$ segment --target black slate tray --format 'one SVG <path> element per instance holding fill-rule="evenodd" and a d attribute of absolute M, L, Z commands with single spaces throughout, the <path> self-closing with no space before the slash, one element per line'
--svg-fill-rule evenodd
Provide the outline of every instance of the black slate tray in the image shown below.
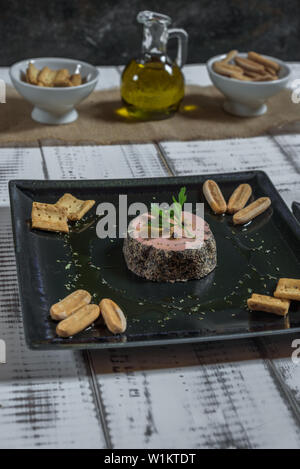
<path fill-rule="evenodd" d="M 289 277 L 300 278 L 300 226 L 264 172 L 249 172 L 186 177 L 130 180 L 30 181 L 11 181 L 9 185 L 20 295 L 26 339 L 29 347 L 35 349 L 94 349 L 217 340 L 259 336 L 300 331 L 300 305 L 293 302 L 288 318 L 283 318 L 264 313 L 253 313 L 247 310 L 246 301 L 252 292 L 272 295 L 279 277 Z M 272 207 L 246 227 L 233 227 L 231 216 L 215 216 L 205 203 L 205 217 L 215 235 L 218 251 L 218 265 L 215 271 L 204 279 L 175 284 L 153 283 L 139 278 L 127 270 L 122 254 L 123 240 L 99 240 L 96 235 L 96 205 L 105 201 L 117 204 L 119 194 L 128 194 L 128 202 L 140 201 L 145 203 L 171 201 L 172 194 L 177 194 L 181 186 L 187 186 L 189 202 L 203 202 L 202 184 L 208 178 L 212 178 L 219 183 L 224 194 L 227 199 L 238 184 L 246 182 L 251 183 L 254 197 L 269 196 L 272 200 Z M 121 336 L 113 336 L 106 330 L 100 318 L 93 327 L 70 339 L 59 339 L 55 333 L 55 324 L 49 317 L 50 306 L 77 288 L 88 289 L 94 296 L 95 303 L 104 297 L 111 297 L 123 308 L 128 320 L 127 332 Z M 70 236 L 33 230 L 29 227 L 32 201 L 53 203 L 66 192 L 70 192 L 81 199 L 95 199 L 97 203 L 85 219 L 72 229 Z"/>

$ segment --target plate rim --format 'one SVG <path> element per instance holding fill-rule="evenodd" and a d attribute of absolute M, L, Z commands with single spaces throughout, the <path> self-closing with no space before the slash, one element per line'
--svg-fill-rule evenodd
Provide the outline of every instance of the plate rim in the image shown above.
<path fill-rule="evenodd" d="M 87 179 L 71 180 L 63 179 L 57 180 L 21 179 L 9 180 L 9 188 L 10 208 L 18 284 L 19 297 L 26 343 L 29 349 L 34 350 L 97 350 L 122 347 L 127 348 L 155 346 L 177 344 L 206 342 L 241 339 L 289 334 L 300 332 L 300 328 L 259 331 L 202 336 L 155 339 L 149 340 L 137 340 L 130 342 L 98 342 L 77 344 L 63 343 L 46 344 L 33 340 L 27 326 L 26 313 L 26 307 L 24 299 L 24 276 L 21 268 L 20 255 L 17 248 L 19 241 L 18 237 L 15 201 L 17 190 L 44 189 L 56 187 L 64 190 L 96 187 L 101 184 L 102 188 L 149 186 L 183 184 L 202 183 L 207 179 L 214 179 L 218 182 L 226 182 L 226 180 L 242 181 L 246 179 L 259 178 L 260 182 L 264 181 L 264 190 L 272 196 L 272 203 L 279 212 L 296 238 L 300 241 L 300 225 L 274 185 L 267 173 L 260 170 L 249 171 L 178 176 L 171 176 L 156 178 L 108 179 Z"/>

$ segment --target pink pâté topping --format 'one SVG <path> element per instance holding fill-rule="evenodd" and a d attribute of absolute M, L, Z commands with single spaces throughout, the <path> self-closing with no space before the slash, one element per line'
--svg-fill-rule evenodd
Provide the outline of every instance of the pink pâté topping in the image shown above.
<path fill-rule="evenodd" d="M 153 226 L 151 230 L 149 226 L 149 220 L 154 219 L 149 214 L 141 214 L 130 222 L 128 230 L 129 236 L 135 239 L 139 242 L 145 245 L 168 251 L 182 251 L 186 249 L 199 249 L 208 238 L 212 236 L 212 234 L 208 224 L 200 217 L 189 212 L 182 212 L 183 219 L 184 223 L 183 228 L 175 225 L 171 230 L 171 237 L 170 234 L 170 230 L 162 230 Z"/>

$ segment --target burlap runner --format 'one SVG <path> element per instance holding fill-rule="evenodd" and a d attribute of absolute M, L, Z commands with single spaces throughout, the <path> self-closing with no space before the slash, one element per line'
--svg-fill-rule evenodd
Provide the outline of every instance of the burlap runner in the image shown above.
<path fill-rule="evenodd" d="M 0 144 L 11 143 L 22 144 L 35 143 L 39 140 L 59 140 L 73 144 L 86 143 L 104 144 L 135 143 L 170 140 L 221 139 L 227 138 L 257 136 L 267 133 L 270 128 L 300 120 L 300 106 L 291 102 L 291 91 L 285 90 L 268 101 L 268 111 L 264 116 L 252 118 L 238 118 L 225 113 L 222 108 L 224 98 L 213 86 L 207 87 L 191 86 L 186 89 L 186 96 L 178 113 L 173 117 L 167 120 L 152 122 L 131 122 L 125 121 L 115 112 L 121 105 L 119 94 L 119 90 L 98 91 L 93 93 L 88 99 L 78 106 L 79 119 L 70 125 L 52 126 L 42 125 L 34 122 L 30 117 L 32 106 L 19 96 L 16 91 L 11 88 L 7 89 L 7 104 L 0 104 Z"/>

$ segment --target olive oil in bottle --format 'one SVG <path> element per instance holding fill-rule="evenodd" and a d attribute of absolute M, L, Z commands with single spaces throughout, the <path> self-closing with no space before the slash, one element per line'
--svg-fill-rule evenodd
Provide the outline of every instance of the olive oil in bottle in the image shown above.
<path fill-rule="evenodd" d="M 187 53 L 187 34 L 184 30 L 176 29 L 167 29 L 172 20 L 166 16 L 151 12 L 146 11 L 139 13 L 137 20 L 144 25 L 143 53 L 141 59 L 133 59 L 127 66 L 122 74 L 121 93 L 123 103 L 127 110 L 129 116 L 144 120 L 163 119 L 171 116 L 176 112 L 184 95 L 184 79 L 181 68 L 185 62 Z M 170 37 L 177 37 L 179 42 L 178 55 L 175 64 L 167 57 L 167 42 Z"/>

